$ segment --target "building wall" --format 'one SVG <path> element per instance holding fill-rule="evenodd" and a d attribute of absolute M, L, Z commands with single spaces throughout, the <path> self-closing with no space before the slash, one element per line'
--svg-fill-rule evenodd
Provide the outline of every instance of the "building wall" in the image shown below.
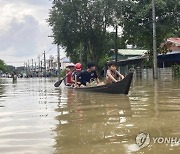
<path fill-rule="evenodd" d="M 180 51 L 180 46 L 171 46 L 170 49 L 172 51 Z"/>

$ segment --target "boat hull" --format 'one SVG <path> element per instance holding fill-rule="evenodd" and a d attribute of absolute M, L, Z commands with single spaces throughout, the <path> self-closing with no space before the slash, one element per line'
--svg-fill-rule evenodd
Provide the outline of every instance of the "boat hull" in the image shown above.
<path fill-rule="evenodd" d="M 67 87 L 73 89 L 77 91 L 81 91 L 94 92 L 106 93 L 115 94 L 126 94 L 126 96 L 129 92 L 130 87 L 133 77 L 133 73 L 129 73 L 124 79 L 118 82 L 107 85 L 92 87 L 85 87 L 77 88 Z"/>

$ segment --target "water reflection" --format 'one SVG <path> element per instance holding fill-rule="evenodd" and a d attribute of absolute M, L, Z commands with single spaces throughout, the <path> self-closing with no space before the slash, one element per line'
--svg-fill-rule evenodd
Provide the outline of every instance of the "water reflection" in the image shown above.
<path fill-rule="evenodd" d="M 62 95 L 60 99 L 61 101 L 58 108 L 55 110 L 60 113 L 56 118 L 59 122 L 56 129 L 54 131 L 58 134 L 55 139 L 56 141 L 55 149 L 55 153 L 77 153 L 86 149 L 88 145 L 91 146 L 91 151 L 95 150 L 95 146 L 99 143 L 107 144 L 111 141 L 116 142 L 123 142 L 123 139 L 127 131 L 123 131 L 119 132 L 118 130 L 124 127 L 124 123 L 128 123 L 128 119 L 132 116 L 131 108 L 129 99 L 127 96 L 119 95 L 102 94 L 77 92 L 70 90 L 65 91 L 66 96 Z"/>
<path fill-rule="evenodd" d="M 56 117 L 58 121 L 55 131 L 57 134 L 55 138 L 56 143 L 54 147 L 55 149 L 54 153 L 128 153 L 132 153 L 136 152 L 141 153 L 152 153 L 153 150 L 157 153 L 170 153 L 171 149 L 175 153 L 179 150 L 179 146 L 165 145 L 152 144 L 144 149 L 139 149 L 135 144 L 135 136 L 141 132 L 148 132 L 152 136 L 173 136 L 177 137 L 180 136 L 179 132 L 180 128 L 179 116 L 178 112 L 180 108 L 179 100 L 180 102 L 180 89 L 179 80 L 170 82 L 171 81 L 163 81 L 143 80 L 139 79 L 134 82 L 129 96 L 89 93 L 77 92 L 65 89 L 59 99 L 60 100 L 58 108 L 54 110 L 59 113 Z"/>

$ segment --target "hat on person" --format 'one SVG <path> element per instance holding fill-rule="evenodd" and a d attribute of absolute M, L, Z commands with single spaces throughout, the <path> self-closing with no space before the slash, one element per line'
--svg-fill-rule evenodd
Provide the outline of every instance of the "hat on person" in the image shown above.
<path fill-rule="evenodd" d="M 81 71 L 82 70 L 82 66 L 81 63 L 76 63 L 75 67 L 77 71 Z"/>
<path fill-rule="evenodd" d="M 66 68 L 75 67 L 75 64 L 71 63 L 67 65 Z"/>

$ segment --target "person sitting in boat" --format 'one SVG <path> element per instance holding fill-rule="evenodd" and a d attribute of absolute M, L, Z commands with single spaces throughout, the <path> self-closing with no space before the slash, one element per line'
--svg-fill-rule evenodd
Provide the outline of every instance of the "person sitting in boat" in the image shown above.
<path fill-rule="evenodd" d="M 65 85 L 70 86 L 71 86 L 73 82 L 71 78 L 72 76 L 72 74 L 75 69 L 75 65 L 72 63 L 66 66 L 66 74 L 67 76 L 65 81 Z"/>
<path fill-rule="evenodd" d="M 76 82 L 75 83 L 75 87 L 79 87 L 78 86 L 77 82 L 80 82 L 81 86 L 86 86 L 93 81 L 97 80 L 96 81 L 96 83 L 99 84 L 99 80 L 95 69 L 96 69 L 95 67 L 95 63 L 93 62 L 88 62 L 87 66 L 87 70 L 83 71 L 78 75 L 77 76 Z"/>
<path fill-rule="evenodd" d="M 124 76 L 117 71 L 117 69 L 116 62 L 114 61 L 110 61 L 108 64 L 108 69 L 106 75 L 106 84 L 110 84 L 114 82 L 118 82 L 119 80 L 119 78 L 124 79 Z"/>
<path fill-rule="evenodd" d="M 73 84 L 72 86 L 74 86 L 75 82 L 77 86 L 78 83 L 78 85 L 82 84 L 77 80 L 77 77 L 81 72 L 82 71 L 82 67 L 81 63 L 76 63 L 75 66 L 75 71 L 72 73 L 71 80 Z M 77 81 L 77 84 L 76 82 Z"/>

